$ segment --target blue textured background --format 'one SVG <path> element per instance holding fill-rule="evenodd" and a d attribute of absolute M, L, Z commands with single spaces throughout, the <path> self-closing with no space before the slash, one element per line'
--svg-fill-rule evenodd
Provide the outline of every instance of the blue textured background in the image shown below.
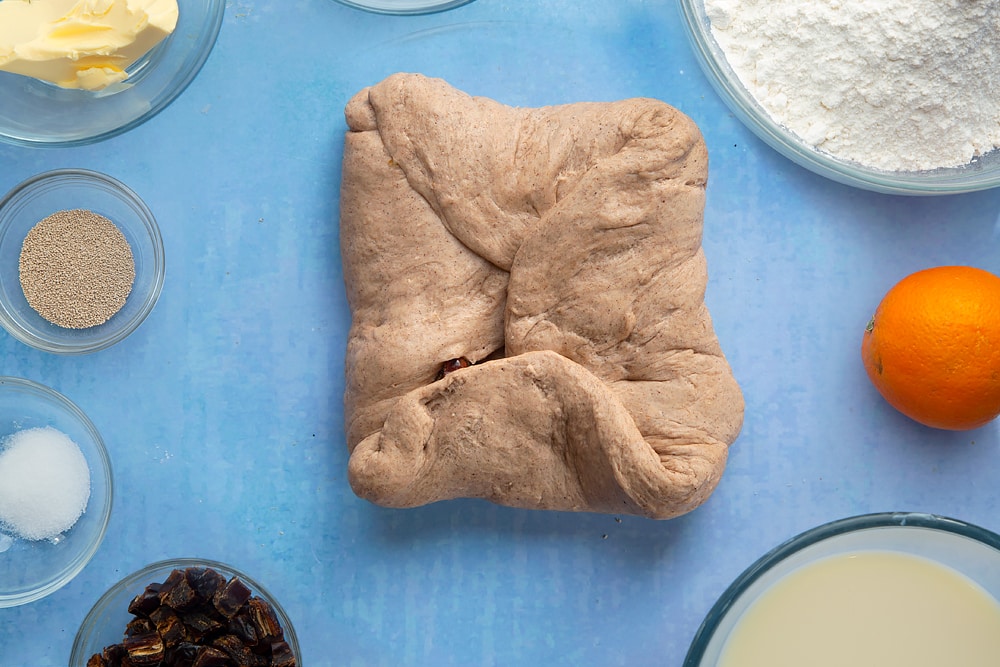
<path fill-rule="evenodd" d="M 0 611 L 0 665 L 65 665 L 76 629 L 91 605 L 117 579 L 149 562 L 172 556 L 202 556 L 230 562 L 271 588 L 294 620 L 307 665 L 392 666 L 679 666 L 701 619 L 727 584 L 766 549 L 818 523 L 868 511 L 909 510 L 946 514 L 999 531 L 1000 451 L 996 423 L 969 433 L 936 432 L 909 421 L 883 403 L 864 375 L 858 354 L 863 327 L 884 292 L 905 274 L 928 266 L 960 262 L 998 271 L 999 191 L 924 200 L 873 194 L 837 185 L 794 165 L 761 143 L 728 112 L 698 68 L 670 0 L 479 0 L 450 12 L 420 17 L 387 17 L 352 10 L 329 0 L 231 1 L 215 51 L 197 79 L 169 108 L 136 130 L 90 147 L 39 150 L 0 145 L 0 192 L 50 167 L 85 167 L 121 178 L 144 198 L 159 220 L 167 251 L 167 275 L 162 297 L 149 319 L 128 340 L 108 350 L 81 358 L 47 356 L 0 334 L 0 372 L 42 382 L 66 394 L 87 412 L 107 439 L 118 481 L 109 533 L 94 560 L 72 583 L 41 602 Z M 707 504 L 686 517 L 662 523 L 630 517 L 536 513 L 462 500 L 403 512 L 380 509 L 354 497 L 347 484 L 342 410 L 343 358 L 348 318 L 340 272 L 337 219 L 344 104 L 357 89 L 401 69 L 443 77 L 467 91 L 521 106 L 651 95 L 679 107 L 701 126 L 712 156 L 704 239 L 710 273 L 707 299 L 723 346 L 746 396 L 746 422 L 721 485 Z"/>

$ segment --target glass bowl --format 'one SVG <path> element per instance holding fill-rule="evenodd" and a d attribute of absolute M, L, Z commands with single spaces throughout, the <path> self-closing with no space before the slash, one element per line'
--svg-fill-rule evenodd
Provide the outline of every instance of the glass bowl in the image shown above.
<path fill-rule="evenodd" d="M 873 168 L 851 161 L 838 158 L 813 146 L 775 121 L 740 81 L 713 35 L 703 0 L 679 0 L 682 17 L 697 60 L 711 84 L 729 108 L 754 134 L 781 154 L 801 166 L 840 183 L 876 192 L 911 195 L 956 194 L 1000 186 L 1000 150 L 995 150 L 964 166 L 921 171 L 887 171 Z"/>
<path fill-rule="evenodd" d="M 354 8 L 382 14 L 412 15 L 419 14 L 427 14 L 451 9 L 468 3 L 473 0 L 336 0 L 342 4 Z"/>
<path fill-rule="evenodd" d="M 151 311 L 159 297 L 165 273 L 163 242 L 154 216 L 143 202 L 132 190 L 112 177 L 92 171 L 77 169 L 64 169 L 47 172 L 31 178 L 17 186 L 0 201 L 0 323 L 11 335 L 28 345 L 47 352 L 70 355 L 88 353 L 104 349 L 123 339 L 136 329 Z M 116 225 L 129 243 L 135 265 L 135 278 L 124 307 L 102 324 L 81 329 L 57 326 L 44 318 L 29 305 L 20 282 L 19 259 L 25 237 L 36 223 L 55 212 L 70 209 L 86 209 L 104 216 Z"/>
<path fill-rule="evenodd" d="M 182 570 L 189 568 L 212 568 L 229 580 L 236 576 L 258 597 L 270 604 L 282 628 L 285 642 L 289 645 L 298 665 L 302 664 L 301 653 L 296 634 L 289 617 L 271 593 L 245 573 L 230 565 L 208 559 L 190 558 L 176 558 L 153 563 L 123 578 L 104 593 L 85 617 L 75 637 L 69 661 L 69 667 L 85 667 L 90 656 L 103 651 L 105 647 L 122 642 L 127 623 L 134 617 L 128 610 L 130 602 L 150 584 L 164 582 L 174 569 Z"/>
<path fill-rule="evenodd" d="M 156 115 L 178 97 L 196 76 L 209 56 L 221 27 L 225 6 L 225 0 L 178 0 L 178 23 L 173 33 L 128 69 L 129 77 L 123 82 L 97 92 L 61 88 L 50 83 L 15 74 L 0 71 L 0 141 L 19 145 L 61 147 L 94 143 L 124 133 Z"/>
<path fill-rule="evenodd" d="M 711 609 L 696 634 L 683 665 L 687 667 L 717 667 L 728 640 L 751 606 L 790 574 L 824 559 L 840 556 L 852 557 L 864 552 L 889 552 L 911 556 L 945 567 L 956 580 L 964 580 L 983 593 L 982 600 L 991 597 L 1000 601 L 1000 536 L 981 528 L 953 519 L 923 513 L 878 513 L 838 520 L 807 531 L 778 546 L 754 563 L 730 585 Z M 1000 604 L 992 604 L 1000 617 Z"/>
<path fill-rule="evenodd" d="M 72 580 L 84 567 L 96 552 L 106 532 L 112 506 L 113 479 L 110 461 L 100 434 L 88 417 L 72 402 L 54 390 L 25 379 L 0 376 L 0 441 L 23 429 L 51 427 L 67 435 L 81 449 L 90 469 L 90 495 L 84 512 L 71 529 L 50 539 L 28 540 L 0 530 L 0 607 L 10 607 L 33 602 L 54 592 Z"/>

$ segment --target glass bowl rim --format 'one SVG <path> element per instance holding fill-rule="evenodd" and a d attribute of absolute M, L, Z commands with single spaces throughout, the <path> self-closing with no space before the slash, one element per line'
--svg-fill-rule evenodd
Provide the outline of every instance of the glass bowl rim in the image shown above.
<path fill-rule="evenodd" d="M 277 599 L 269 590 L 240 568 L 215 559 L 195 557 L 164 558 L 150 563 L 124 576 L 111 585 L 95 602 L 85 616 L 74 637 L 69 660 L 70 667 L 84 667 L 91 654 L 85 655 L 92 628 L 99 618 L 105 614 L 114 598 L 134 586 L 155 583 L 149 579 L 153 572 L 160 570 L 167 571 L 192 567 L 204 567 L 238 576 L 257 596 L 265 599 L 273 608 L 281 621 L 284 638 L 293 652 L 298 664 L 302 663 L 301 647 L 291 618 Z"/>
<path fill-rule="evenodd" d="M 0 142 L 16 146 L 39 148 L 63 148 L 88 145 L 98 143 L 125 133 L 140 126 L 153 118 L 172 104 L 189 87 L 203 68 L 215 47 L 224 21 L 226 5 L 226 0 L 203 0 L 209 3 L 209 11 L 203 24 L 209 28 L 198 35 L 199 50 L 197 56 L 190 61 L 190 65 L 180 78 L 174 81 L 167 94 L 158 98 L 152 106 L 144 112 L 116 127 L 99 132 L 93 135 L 69 139 L 28 138 L 11 136 L 0 132 Z"/>
<path fill-rule="evenodd" d="M 920 175 L 934 172 L 916 172 L 912 171 L 890 172 L 843 160 L 809 146 L 801 139 L 775 121 L 746 88 L 738 80 L 728 64 L 721 62 L 717 56 L 721 50 L 705 23 L 708 19 L 704 9 L 704 0 L 677 0 L 684 28 L 696 60 L 706 78 L 729 110 L 756 136 L 783 156 L 802 167 L 841 184 L 884 194 L 919 196 L 961 194 L 1000 187 L 1000 167 L 994 173 L 967 180 L 959 178 L 932 180 Z M 995 159 L 1000 160 L 1000 147 L 989 154 Z M 962 167 L 942 169 L 956 174 Z"/>
<path fill-rule="evenodd" d="M 39 600 L 58 590 L 74 579 L 93 558 L 103 541 L 109 526 L 114 494 L 114 475 L 109 453 L 100 432 L 83 410 L 67 397 L 55 389 L 25 378 L 10 376 L 0 376 L 0 389 L 9 385 L 56 404 L 69 412 L 89 434 L 98 453 L 100 472 L 104 479 L 107 493 L 102 502 L 99 529 L 95 538 L 89 544 L 88 548 L 79 554 L 61 574 L 46 584 L 24 594 L 0 597 L 0 608 L 18 606 Z"/>
<path fill-rule="evenodd" d="M 96 183 L 134 208 L 152 247 L 152 279 L 150 288 L 139 308 L 130 320 L 121 327 L 104 336 L 84 344 L 59 342 L 37 336 L 23 327 L 19 319 L 9 312 L 6 305 L 0 306 L 0 325 L 12 336 L 23 343 L 41 351 L 65 355 L 79 355 L 101 351 L 125 339 L 143 323 L 155 306 L 161 293 L 165 277 L 165 252 L 163 238 L 154 214 L 142 198 L 125 183 L 105 173 L 83 168 L 60 168 L 43 172 L 30 177 L 15 186 L 0 199 L 0 214 L 13 203 L 30 196 L 38 189 L 50 183 L 56 188 L 65 181 L 79 180 L 84 186 L 91 187 Z M 0 220 L 0 239 L 8 232 Z"/>
<path fill-rule="evenodd" d="M 472 0 L 424 0 L 412 7 L 397 9 L 393 9 L 365 0 L 335 0 L 341 4 L 348 7 L 377 14 L 392 15 L 423 15 L 441 12 L 459 7 L 474 1 Z"/>
<path fill-rule="evenodd" d="M 924 528 L 947 533 L 971 539 L 1000 552 L 1000 535 L 976 525 L 941 515 L 916 512 L 879 512 L 859 515 L 835 520 L 804 531 L 772 548 L 743 571 L 725 590 L 709 610 L 697 631 L 683 663 L 683 667 L 700 667 L 705 651 L 722 621 L 739 598 L 759 579 L 773 568 L 793 555 L 813 545 L 841 535 L 876 528 Z"/>

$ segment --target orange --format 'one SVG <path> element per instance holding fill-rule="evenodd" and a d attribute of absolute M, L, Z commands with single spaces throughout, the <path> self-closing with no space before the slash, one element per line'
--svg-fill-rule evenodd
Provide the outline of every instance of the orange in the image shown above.
<path fill-rule="evenodd" d="M 942 266 L 919 271 L 904 278 L 885 295 L 865 330 L 861 349 L 864 366 L 874 386 L 891 405 L 914 420 L 931 427 L 952 430 L 966 430 L 984 425 L 1000 414 L 1000 278 L 990 272 L 966 266 Z"/>

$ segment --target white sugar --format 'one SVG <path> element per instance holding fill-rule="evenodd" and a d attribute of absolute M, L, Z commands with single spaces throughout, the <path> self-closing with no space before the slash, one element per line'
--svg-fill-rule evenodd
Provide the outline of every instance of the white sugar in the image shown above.
<path fill-rule="evenodd" d="M 90 494 L 90 469 L 80 448 L 65 434 L 51 427 L 44 427 L 18 431 L 7 438 L 0 446 L 0 527 L 18 537 L 30 540 L 52 539 L 71 528 L 85 511 Z"/>

